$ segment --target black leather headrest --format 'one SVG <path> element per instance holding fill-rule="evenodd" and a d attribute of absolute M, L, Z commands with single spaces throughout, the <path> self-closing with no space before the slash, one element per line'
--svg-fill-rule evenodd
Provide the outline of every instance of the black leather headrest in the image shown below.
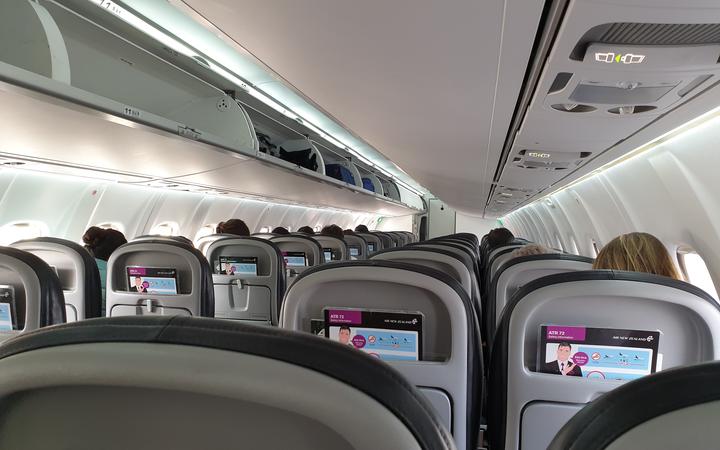
<path fill-rule="evenodd" d="M 549 445 L 548 450 L 596 450 L 605 449 L 626 432 L 657 417 L 682 409 L 705 403 L 720 401 L 720 362 L 716 361 L 702 364 L 675 368 L 655 373 L 627 383 L 605 394 L 587 405 L 567 422 Z M 677 427 L 683 427 L 678 422 Z"/>
<path fill-rule="evenodd" d="M 341 344 L 306 333 L 299 333 L 273 327 L 262 327 L 243 324 L 237 321 L 225 321 L 191 317 L 133 316 L 96 319 L 55 327 L 51 330 L 34 332 L 12 339 L 0 348 L 0 358 L 40 349 L 76 344 L 125 342 L 179 345 L 217 349 L 264 357 L 303 367 L 330 377 L 371 397 L 393 413 L 412 432 L 423 450 L 450 450 L 455 448 L 450 434 L 439 424 L 432 407 L 421 393 L 390 366 L 360 352 L 350 351 Z"/>
<path fill-rule="evenodd" d="M 39 326 L 42 327 L 65 323 L 66 319 L 65 301 L 61 284 L 56 273 L 52 270 L 48 264 L 38 257 L 28 252 L 10 247 L 0 247 L 0 254 L 14 258 L 24 263 L 33 269 L 38 280 L 40 296 L 39 300 L 40 304 L 39 311 Z M 26 301 L 35 301 L 32 299 L 26 299 Z"/>
<path fill-rule="evenodd" d="M 85 297 L 84 301 L 85 311 L 85 318 L 93 318 L 100 317 L 102 304 L 102 287 L 99 270 L 96 262 L 93 256 L 84 247 L 77 243 L 69 240 L 51 237 L 39 237 L 32 239 L 24 240 L 16 242 L 15 244 L 39 242 L 40 243 L 48 243 L 63 246 L 76 253 L 82 258 L 83 264 L 83 272 Z"/>
<path fill-rule="evenodd" d="M 145 244 L 158 244 L 181 248 L 190 253 L 198 261 L 200 268 L 200 317 L 214 317 L 215 313 L 214 288 L 212 276 L 212 270 L 205 256 L 196 248 L 181 241 L 163 238 L 153 239 L 148 238 L 141 241 L 131 241 L 118 248 L 123 249 Z"/>

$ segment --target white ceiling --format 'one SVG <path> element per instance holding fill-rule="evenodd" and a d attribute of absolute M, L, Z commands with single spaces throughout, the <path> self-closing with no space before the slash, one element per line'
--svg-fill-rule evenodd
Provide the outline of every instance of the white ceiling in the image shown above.
<path fill-rule="evenodd" d="M 457 0 L 450 2 L 431 0 L 310 0 L 299 2 L 295 0 L 183 0 L 190 6 L 263 62 L 305 96 L 380 151 L 442 200 L 461 211 L 482 214 L 529 58 L 543 4 L 542 0 Z"/>

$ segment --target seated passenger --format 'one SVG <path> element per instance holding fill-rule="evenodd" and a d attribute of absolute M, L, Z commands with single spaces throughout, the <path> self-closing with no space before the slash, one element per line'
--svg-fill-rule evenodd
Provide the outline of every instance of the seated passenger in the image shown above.
<path fill-rule="evenodd" d="M 245 222 L 239 219 L 231 219 L 224 222 L 219 223 L 216 228 L 216 233 L 221 234 L 231 234 L 239 236 L 249 236 L 250 232 L 248 227 Z"/>
<path fill-rule="evenodd" d="M 355 232 L 362 233 L 369 233 L 369 230 L 367 226 L 362 224 L 357 226 L 356 225 Z"/>
<path fill-rule="evenodd" d="M 330 225 L 326 226 L 321 230 L 321 234 L 336 237 L 342 240 L 344 239 L 344 235 L 343 230 L 342 228 L 335 224 Z"/>
<path fill-rule="evenodd" d="M 506 228 L 498 228 L 491 230 L 488 234 L 488 243 L 490 250 L 504 245 L 510 244 L 515 238 L 512 232 Z"/>
<path fill-rule="evenodd" d="M 604 246 L 597 256 L 593 264 L 592 269 L 606 269 L 641 272 L 649 273 L 668 277 L 678 280 L 682 280 L 665 246 L 654 236 L 648 233 L 634 232 L 618 236 Z"/>
<path fill-rule="evenodd" d="M 351 229 L 345 229 L 343 232 L 344 235 L 353 235 L 356 233 Z"/>
<path fill-rule="evenodd" d="M 314 229 L 308 226 L 303 226 L 298 229 L 298 232 L 301 233 L 309 235 L 313 235 L 315 234 Z"/>
<path fill-rule="evenodd" d="M 522 247 L 517 248 L 511 253 L 511 257 L 515 258 L 516 257 L 536 255 L 557 253 L 556 251 L 545 246 L 537 244 L 530 244 Z"/>
<path fill-rule="evenodd" d="M 95 259 L 100 273 L 102 302 L 101 305 L 101 317 L 105 317 L 106 301 L 107 263 L 110 256 L 116 249 L 127 242 L 123 233 L 113 229 L 105 229 L 93 226 L 86 231 L 82 237 L 85 247 Z"/>
<path fill-rule="evenodd" d="M 283 227 L 277 227 L 272 230 L 272 234 L 284 235 L 288 235 L 290 234 L 289 230 Z"/>

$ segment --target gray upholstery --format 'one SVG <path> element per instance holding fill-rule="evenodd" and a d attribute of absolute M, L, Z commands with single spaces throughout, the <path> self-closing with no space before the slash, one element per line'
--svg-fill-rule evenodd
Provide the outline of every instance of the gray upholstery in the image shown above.
<path fill-rule="evenodd" d="M 513 294 L 530 281 L 552 274 L 583 270 L 588 270 L 592 268 L 593 259 L 581 256 L 562 254 L 543 254 L 518 257 L 510 259 L 497 270 L 490 286 L 487 300 L 484 304 L 484 317 L 488 338 L 488 345 L 491 347 L 496 325 L 499 321 L 505 306 L 509 301 Z"/>
<path fill-rule="evenodd" d="M 345 261 L 350 260 L 349 250 L 345 240 L 332 236 L 320 234 L 312 236 L 320 245 L 324 249 L 330 249 L 331 253 L 331 258 L 329 259 L 324 255 L 325 262 L 336 261 Z"/>
<path fill-rule="evenodd" d="M 374 244 L 374 250 L 372 251 L 368 250 L 368 254 L 370 257 L 373 253 L 384 249 L 383 243 L 380 237 L 373 233 L 356 233 L 356 235 L 361 237 L 369 244 Z"/>
<path fill-rule="evenodd" d="M 0 331 L 0 341 L 3 341 L 18 333 L 23 333 L 47 326 L 64 323 L 66 319 L 64 298 L 61 283 L 54 271 L 41 259 L 31 253 L 11 247 L 0 247 L 0 284 L 11 286 L 14 291 L 14 304 L 16 315 L 16 325 L 14 330 Z"/>
<path fill-rule="evenodd" d="M 56 271 L 64 292 L 66 315 L 66 321 L 71 322 L 88 318 L 99 317 L 101 313 L 102 289 L 99 271 L 95 260 L 86 249 L 75 242 L 51 237 L 42 237 L 33 239 L 15 242 L 11 246 L 34 254 L 51 266 L 55 267 Z"/>
<path fill-rule="evenodd" d="M 113 252 L 108 262 L 106 296 L 106 313 L 107 317 L 133 315 L 172 315 L 214 317 L 214 295 L 211 269 L 206 259 L 197 249 L 181 243 L 165 239 L 132 241 L 120 247 Z M 177 295 L 164 295 L 130 292 L 127 268 L 132 266 L 177 269 Z"/>
<path fill-rule="evenodd" d="M 52 448 L 118 450 L 123 449 L 224 450 L 229 448 L 315 450 L 355 449 L 360 450 L 454 450 L 450 434 L 439 424 L 426 400 L 392 368 L 331 342 L 270 327 L 258 327 L 235 322 L 177 317 L 126 317 L 92 320 L 32 333 L 11 341 L 0 349 L 0 448 L 23 450 Z"/>
<path fill-rule="evenodd" d="M 456 281 L 441 272 L 425 267 L 391 261 L 352 261 L 319 266 L 305 271 L 287 291 L 281 312 L 280 326 L 287 329 L 310 332 L 312 319 L 323 319 L 323 309 L 327 307 L 354 308 L 397 311 L 419 311 L 424 315 L 423 350 L 421 361 L 388 361 L 413 384 L 421 387 L 441 416 L 451 418 L 450 426 L 459 449 L 469 449 L 474 446 L 478 422 L 477 414 L 482 396 L 482 364 L 476 346 L 477 326 L 470 301 L 463 289 Z"/>
<path fill-rule="evenodd" d="M 354 258 L 357 260 L 363 260 L 368 259 L 368 252 L 366 239 L 356 234 L 346 234 L 344 238 L 347 245 L 351 260 Z M 353 258 L 352 253 L 352 249 L 355 248 L 358 250 L 358 255 Z"/>
<path fill-rule="evenodd" d="M 310 267 L 322 264 L 325 262 L 322 248 L 318 241 L 313 238 L 316 236 L 292 235 L 283 235 L 279 236 L 275 236 L 270 239 L 280 250 L 282 255 L 286 252 L 302 252 L 306 254 L 307 263 L 307 267 L 286 267 L 286 280 L 288 286 L 292 284 L 299 274 L 306 270 Z"/>
<path fill-rule="evenodd" d="M 716 301 L 706 293 L 687 283 L 645 273 L 604 271 L 577 271 L 547 276 L 530 282 L 521 288 L 506 307 L 495 337 L 490 368 L 488 427 L 492 449 L 545 449 L 555 434 L 573 414 L 590 401 L 620 385 L 622 381 L 564 377 L 536 372 L 540 326 L 544 324 L 639 330 L 660 330 L 659 347 L 663 369 L 717 359 L 720 355 L 720 310 Z"/>
<path fill-rule="evenodd" d="M 277 325 L 280 306 L 285 290 L 285 272 L 283 258 L 277 246 L 269 240 L 252 237 L 237 237 L 225 236 L 212 242 L 207 249 L 207 258 L 213 268 L 213 277 L 216 318 L 257 321 Z M 219 272 L 219 260 L 220 256 L 243 257 L 257 257 L 257 275 L 229 275 Z"/>
<path fill-rule="evenodd" d="M 372 234 L 376 235 L 380 240 L 381 240 L 383 249 L 393 248 L 397 246 L 395 241 L 392 239 L 390 235 L 384 232 L 376 231 L 372 231 Z"/>
<path fill-rule="evenodd" d="M 201 253 L 207 257 L 207 251 L 210 245 L 215 241 L 222 238 L 233 237 L 239 237 L 231 234 L 212 234 L 210 235 L 204 236 L 198 239 L 196 243 L 195 242 L 196 247 Z"/>
<path fill-rule="evenodd" d="M 717 419 L 720 412 L 720 389 L 717 381 L 720 377 L 720 362 L 712 362 L 664 371 L 624 385 L 590 403 L 571 419 L 556 436 L 548 448 L 552 450 L 633 450 L 646 448 L 667 449 L 704 449 L 717 448 L 720 437 L 720 429 L 717 425 Z"/>

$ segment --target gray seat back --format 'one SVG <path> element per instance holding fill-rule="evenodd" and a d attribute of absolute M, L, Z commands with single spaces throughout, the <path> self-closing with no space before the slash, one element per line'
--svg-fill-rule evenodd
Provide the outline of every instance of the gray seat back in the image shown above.
<path fill-rule="evenodd" d="M 496 272 L 488 292 L 488 299 L 485 304 L 484 315 L 484 325 L 487 330 L 488 344 L 491 348 L 496 326 L 500 319 L 504 308 L 512 296 L 516 292 L 524 285 L 536 279 L 549 275 L 566 272 L 592 269 L 593 258 L 566 254 L 540 254 L 512 258 L 500 267 Z"/>
<path fill-rule="evenodd" d="M 377 231 L 372 231 L 372 234 L 376 235 L 381 241 L 382 243 L 382 248 L 384 249 L 393 248 L 397 246 L 396 242 L 394 241 L 388 233 Z"/>
<path fill-rule="evenodd" d="M 312 237 L 322 246 L 324 256 L 323 257 L 325 262 L 336 261 L 345 261 L 350 260 L 349 248 L 344 240 L 333 236 L 319 234 Z"/>
<path fill-rule="evenodd" d="M 533 450 L 545 449 L 559 429 L 588 402 L 620 385 L 624 381 L 569 377 L 536 372 L 538 362 L 540 331 L 541 325 L 656 331 L 660 332 L 658 353 L 662 355 L 662 369 L 720 359 L 720 309 L 717 302 L 703 291 L 690 284 L 665 277 L 633 272 L 605 271 L 578 271 L 547 276 L 528 283 L 517 292 L 506 307 L 496 333 L 491 356 L 488 422 L 490 445 L 494 448 Z"/>
<path fill-rule="evenodd" d="M 284 257 L 290 253 L 304 253 L 307 265 L 303 267 L 295 266 L 291 267 L 286 264 L 286 281 L 288 286 L 292 284 L 299 274 L 311 267 L 325 263 L 322 247 L 319 242 L 312 237 L 301 235 L 284 235 L 280 236 L 275 236 L 270 239 L 279 249 Z"/>
<path fill-rule="evenodd" d="M 368 253 L 367 244 L 366 240 L 362 237 L 356 234 L 350 235 L 345 235 L 344 239 L 347 244 L 350 257 L 349 260 L 363 260 L 368 259 Z"/>
<path fill-rule="evenodd" d="M 115 250 L 108 261 L 108 276 L 106 292 L 106 313 L 107 317 L 134 315 L 170 315 L 214 317 L 214 293 L 211 269 L 205 257 L 195 248 L 182 243 L 165 239 L 132 241 Z M 127 269 L 130 267 L 174 269 L 177 275 L 177 294 L 157 294 L 130 291 L 131 286 Z"/>
<path fill-rule="evenodd" d="M 412 383 L 420 387 L 443 419 L 444 424 L 450 427 L 459 450 L 474 448 L 482 393 L 482 363 L 476 348 L 477 326 L 470 301 L 462 287 L 446 274 L 426 267 L 391 261 L 351 261 L 319 266 L 305 272 L 288 288 L 281 312 L 280 327 L 292 330 L 310 332 L 314 320 L 324 320 L 324 308 L 347 308 L 407 312 L 420 312 L 423 316 L 422 356 L 420 361 L 387 361 Z"/>
<path fill-rule="evenodd" d="M 549 446 L 549 450 L 626 450 L 647 449 L 715 448 L 720 440 L 720 430 L 717 426 L 717 418 L 720 411 L 720 389 L 717 382 L 720 377 L 720 362 L 710 362 L 661 372 L 632 382 L 618 388 L 587 405 L 562 428 Z"/>
<path fill-rule="evenodd" d="M 0 447 L 21 450 L 52 448 L 76 448 L 114 450 L 128 449 L 149 450 L 160 447 L 176 450 L 237 448 L 315 450 L 355 449 L 360 450 L 454 450 L 451 436 L 440 424 L 426 400 L 393 369 L 357 352 L 351 352 L 336 343 L 275 328 L 254 326 L 236 322 L 184 317 L 123 317 L 87 321 L 17 338 L 0 349 L 0 400 L 3 405 L 3 420 L 0 424 Z M 35 428 L 38 422 L 48 426 L 42 434 Z M 79 433 L 77 423 L 93 424 Z"/>
<path fill-rule="evenodd" d="M 43 327 L 64 323 L 66 319 L 63 291 L 59 278 L 46 262 L 31 253 L 12 247 L 0 247 L 0 301 L 2 311 L 3 329 L 0 333 L 0 341 L 4 341 L 16 334 L 36 330 Z M 14 327 L 12 323 L 12 315 L 15 316 Z"/>
<path fill-rule="evenodd" d="M 48 237 L 40 237 L 33 239 L 15 242 L 11 246 L 31 253 L 37 256 L 54 268 L 63 288 L 66 312 L 66 322 L 72 322 L 89 318 L 101 317 L 102 289 L 99 271 L 95 260 L 86 249 L 75 242 L 63 239 Z"/>
<path fill-rule="evenodd" d="M 251 237 L 227 237 L 213 241 L 208 247 L 207 258 L 213 269 L 213 276 L 215 307 L 215 318 L 255 321 L 277 325 L 280 307 L 285 290 L 285 271 L 283 257 L 278 247 L 269 240 Z M 256 259 L 256 275 L 238 274 L 229 275 L 221 270 L 220 257 L 248 257 Z"/>
<path fill-rule="evenodd" d="M 367 242 L 368 246 L 368 256 L 370 256 L 374 253 L 384 249 L 383 243 L 380 237 L 373 233 L 356 233 L 356 235 L 361 237 Z"/>

